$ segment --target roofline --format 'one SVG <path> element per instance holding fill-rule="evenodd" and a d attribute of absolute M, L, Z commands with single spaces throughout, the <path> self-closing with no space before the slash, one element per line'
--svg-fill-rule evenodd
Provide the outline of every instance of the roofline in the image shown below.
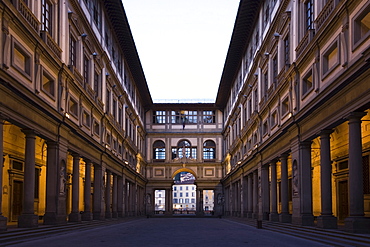
<path fill-rule="evenodd" d="M 258 0 L 241 0 L 240 2 L 238 11 L 228 51 L 223 70 L 219 86 L 215 104 L 219 107 L 223 109 L 226 105 L 229 97 L 231 88 L 239 70 L 241 63 L 243 57 L 247 48 L 248 42 L 250 39 L 259 13 L 259 9 L 262 1 Z"/>
<path fill-rule="evenodd" d="M 144 109 L 150 107 L 153 103 L 146 80 L 145 76 L 131 31 L 127 17 L 124 8 L 123 3 L 119 0 L 104 0 L 104 6 L 106 10 L 111 24 L 114 29 L 116 35 L 122 50 L 130 71 L 132 75 L 142 101 Z"/>

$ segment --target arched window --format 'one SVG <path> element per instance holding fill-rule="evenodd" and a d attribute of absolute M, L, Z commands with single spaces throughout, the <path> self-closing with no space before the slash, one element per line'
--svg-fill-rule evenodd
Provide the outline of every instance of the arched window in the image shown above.
<path fill-rule="evenodd" d="M 163 141 L 159 140 L 153 143 L 153 159 L 160 160 L 165 160 L 165 143 Z"/>
<path fill-rule="evenodd" d="M 191 144 L 190 142 L 186 140 L 183 140 L 178 142 L 177 149 L 178 156 L 179 158 L 186 157 L 191 157 Z"/>
<path fill-rule="evenodd" d="M 216 158 L 215 152 L 216 148 L 215 142 L 211 140 L 207 140 L 209 141 L 204 142 L 203 147 L 203 159 L 208 160 L 212 160 Z"/>

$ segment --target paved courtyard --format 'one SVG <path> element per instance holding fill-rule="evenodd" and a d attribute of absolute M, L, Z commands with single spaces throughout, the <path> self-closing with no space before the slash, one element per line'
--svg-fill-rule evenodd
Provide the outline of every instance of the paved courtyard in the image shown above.
<path fill-rule="evenodd" d="M 45 236 L 45 238 L 33 240 L 10 246 L 26 246 L 51 247 L 64 246 L 62 247 L 87 246 L 91 247 L 98 246 L 120 247 L 161 246 L 210 246 L 214 247 L 221 246 L 301 246 L 327 246 L 321 244 L 262 229 L 257 229 L 253 227 L 224 219 L 212 218 L 150 218 L 148 219 L 141 219 L 88 230 L 77 230 L 71 233 L 60 234 L 56 236 Z"/>

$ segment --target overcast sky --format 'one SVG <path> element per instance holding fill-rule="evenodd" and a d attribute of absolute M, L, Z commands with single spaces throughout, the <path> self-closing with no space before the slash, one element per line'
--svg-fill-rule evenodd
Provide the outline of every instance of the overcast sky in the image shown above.
<path fill-rule="evenodd" d="M 165 99 L 194 99 L 199 100 L 208 99 L 215 101 L 221 76 L 230 41 L 239 4 L 239 0 L 122 0 L 129 22 L 151 95 L 154 102 Z"/>

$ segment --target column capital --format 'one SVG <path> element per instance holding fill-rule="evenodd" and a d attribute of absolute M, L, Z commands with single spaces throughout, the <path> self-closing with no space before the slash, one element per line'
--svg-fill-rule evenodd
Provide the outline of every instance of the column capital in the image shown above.
<path fill-rule="evenodd" d="M 36 132 L 34 130 L 30 129 L 21 129 L 21 131 L 27 136 L 25 137 L 31 138 L 35 138 L 36 136 Z"/>
<path fill-rule="evenodd" d="M 74 152 L 72 153 L 71 154 L 74 159 L 80 159 L 81 158 L 79 154 Z"/>
<path fill-rule="evenodd" d="M 282 159 L 287 159 L 289 157 L 289 153 L 283 153 L 284 154 L 280 154 L 279 158 L 281 162 Z"/>
<path fill-rule="evenodd" d="M 302 148 L 306 148 L 311 147 L 312 143 L 312 141 L 310 140 L 306 140 L 308 141 L 303 141 L 299 142 L 299 147 Z"/>
<path fill-rule="evenodd" d="M 346 119 L 350 121 L 353 120 L 362 120 L 360 119 L 368 114 L 365 112 L 350 112 L 349 114 L 345 116 Z"/>
<path fill-rule="evenodd" d="M 320 138 L 327 136 L 331 136 L 329 135 L 331 134 L 335 131 L 331 129 L 324 129 L 319 132 Z"/>

